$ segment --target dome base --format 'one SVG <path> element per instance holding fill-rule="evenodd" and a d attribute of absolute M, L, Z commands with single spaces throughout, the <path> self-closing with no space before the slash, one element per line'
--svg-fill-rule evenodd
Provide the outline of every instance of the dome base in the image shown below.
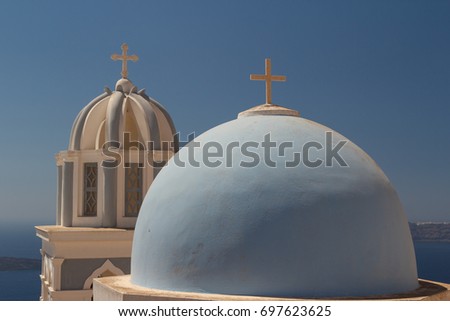
<path fill-rule="evenodd" d="M 118 276 L 95 279 L 93 289 L 94 301 L 175 301 L 268 301 L 277 301 L 294 300 L 299 301 L 304 300 L 317 299 L 319 298 L 295 298 L 275 297 L 253 296 L 231 295 L 203 293 L 172 291 L 161 290 L 142 287 L 132 283 L 130 279 L 130 274 L 125 276 Z M 346 297 L 326 298 L 333 300 L 363 300 L 420 301 L 426 300 L 437 301 L 441 301 L 450 300 L 450 284 L 441 283 L 427 280 L 419 280 L 420 287 L 410 292 L 391 295 L 387 295 L 360 297 Z"/>
<path fill-rule="evenodd" d="M 287 116 L 298 117 L 301 115 L 298 111 L 286 108 L 278 105 L 270 104 L 264 104 L 262 105 L 256 106 L 242 112 L 238 114 L 238 118 L 239 118 L 258 115 L 278 115 Z"/>

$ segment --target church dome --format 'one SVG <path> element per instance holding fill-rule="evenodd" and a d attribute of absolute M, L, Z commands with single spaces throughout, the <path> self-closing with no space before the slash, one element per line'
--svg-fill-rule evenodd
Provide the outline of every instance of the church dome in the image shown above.
<path fill-rule="evenodd" d="M 167 148 L 162 142 L 169 142 L 173 141 L 175 133 L 175 128 L 172 119 L 168 113 L 160 103 L 146 95 L 145 90 L 138 90 L 130 80 L 126 78 L 122 78 L 116 84 L 114 92 L 106 87 L 104 93 L 94 99 L 80 111 L 73 125 L 68 150 L 94 150 L 101 149 L 106 142 L 123 142 L 123 133 L 129 133 L 132 140 L 144 143 L 153 142 L 156 150 Z"/>
<path fill-rule="evenodd" d="M 112 54 L 111 59 L 122 61 L 122 78 L 117 81 L 114 92 L 106 87 L 103 93 L 94 99 L 80 111 L 73 124 L 68 149 L 57 154 L 56 159 L 58 177 L 57 194 L 57 224 L 68 227 L 134 228 L 139 210 L 147 190 L 160 170 L 178 149 L 178 137 L 171 117 L 161 104 L 146 95 L 145 90 L 139 90 L 128 78 L 127 61 L 138 61 L 137 55 L 127 55 L 128 45 L 122 44 L 122 55 Z"/>
<path fill-rule="evenodd" d="M 251 113 L 207 131 L 181 150 L 160 173 L 149 190 L 139 214 L 133 245 L 131 275 L 134 284 L 155 289 L 228 294 L 291 297 L 329 297 L 366 296 L 407 292 L 418 287 L 415 255 L 407 220 L 395 190 L 381 169 L 363 150 L 338 133 L 320 124 L 300 117 L 279 115 L 276 110 L 259 114 L 253 109 Z M 312 165 L 305 160 L 296 166 L 286 166 L 286 161 L 294 161 L 296 153 L 312 142 L 320 143 L 309 150 L 309 161 L 325 160 L 320 166 Z M 326 164 L 327 144 L 335 149 L 339 142 L 346 142 L 338 152 L 346 164 Z M 293 148 L 271 148 L 269 155 L 262 146 L 267 134 L 278 147 L 287 142 L 292 142 Z M 216 157 L 206 162 L 207 156 L 222 148 L 226 157 L 221 164 L 213 162 L 221 159 Z M 258 147 L 248 148 L 245 154 L 240 147 L 250 143 L 259 143 Z M 276 165 L 262 161 L 269 156 Z M 256 158 L 260 160 L 257 164 L 248 164 Z M 231 146 L 238 144 L 240 148 L 234 148 L 229 152 Z M 189 157 L 200 164 L 189 163 Z"/>

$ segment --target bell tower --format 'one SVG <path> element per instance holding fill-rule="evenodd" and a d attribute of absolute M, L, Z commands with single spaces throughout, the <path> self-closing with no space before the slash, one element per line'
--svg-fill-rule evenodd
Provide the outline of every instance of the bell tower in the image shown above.
<path fill-rule="evenodd" d="M 92 280 L 97 277 L 126 274 L 130 273 L 130 258 L 134 229 L 141 204 L 146 193 L 159 171 L 178 149 L 173 121 L 163 106 L 146 94 L 144 89 L 140 90 L 128 79 L 127 61 L 138 61 L 137 55 L 127 55 L 128 45 L 122 44 L 122 55 L 115 54 L 110 58 L 122 61 L 122 77 L 116 84 L 114 92 L 108 88 L 80 111 L 73 124 L 68 149 L 60 152 L 56 156 L 57 174 L 57 213 L 56 226 L 36 226 L 36 234 L 42 241 L 41 300 L 92 300 Z"/>

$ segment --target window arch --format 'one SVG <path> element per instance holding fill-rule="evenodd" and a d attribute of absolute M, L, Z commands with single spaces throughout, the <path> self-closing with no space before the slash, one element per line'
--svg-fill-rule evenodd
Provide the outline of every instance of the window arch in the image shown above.
<path fill-rule="evenodd" d="M 109 276 L 113 276 L 124 275 L 124 273 L 121 269 L 117 267 L 108 259 L 107 259 L 102 266 L 95 270 L 86 280 L 84 284 L 83 289 L 88 290 L 92 288 L 94 278 L 104 277 Z"/>

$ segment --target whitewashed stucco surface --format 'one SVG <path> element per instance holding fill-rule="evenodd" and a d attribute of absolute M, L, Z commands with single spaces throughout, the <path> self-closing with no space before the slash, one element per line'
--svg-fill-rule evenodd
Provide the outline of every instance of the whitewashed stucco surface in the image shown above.
<path fill-rule="evenodd" d="M 306 142 L 315 141 L 325 146 L 325 133 L 331 129 L 303 118 L 284 116 L 251 116 L 231 121 L 210 130 L 195 139 L 202 145 L 213 140 L 224 147 L 231 142 L 262 142 L 268 132 L 277 143 L 292 141 L 295 148 L 287 149 L 284 157 L 272 150 L 271 159 L 279 163 L 275 169 L 261 163 L 252 169 L 239 166 L 241 160 L 250 160 L 234 148 L 231 168 L 224 164 L 215 168 L 209 168 L 203 164 L 196 168 L 188 164 L 184 167 L 177 166 L 173 158 L 157 177 L 149 190 L 139 215 L 134 238 L 132 254 L 131 279 L 134 284 L 154 289 L 210 293 L 289 297 L 327 297 L 362 296 L 408 292 L 418 287 L 415 255 L 406 217 L 394 188 L 377 164 L 361 149 L 351 142 L 346 143 L 339 153 L 350 166 L 342 167 L 334 163 L 332 167 L 309 168 L 303 165 L 290 169 L 282 165 L 285 160 L 293 160 L 292 151 L 299 151 Z M 310 154 L 310 159 L 324 158 L 324 149 Z M 333 146 L 346 138 L 333 131 Z M 184 147 L 179 153 L 180 160 L 187 160 L 188 147 Z M 202 150 L 198 147 L 194 155 L 195 160 L 201 160 Z M 264 150 L 260 147 L 251 150 L 263 158 Z"/>

